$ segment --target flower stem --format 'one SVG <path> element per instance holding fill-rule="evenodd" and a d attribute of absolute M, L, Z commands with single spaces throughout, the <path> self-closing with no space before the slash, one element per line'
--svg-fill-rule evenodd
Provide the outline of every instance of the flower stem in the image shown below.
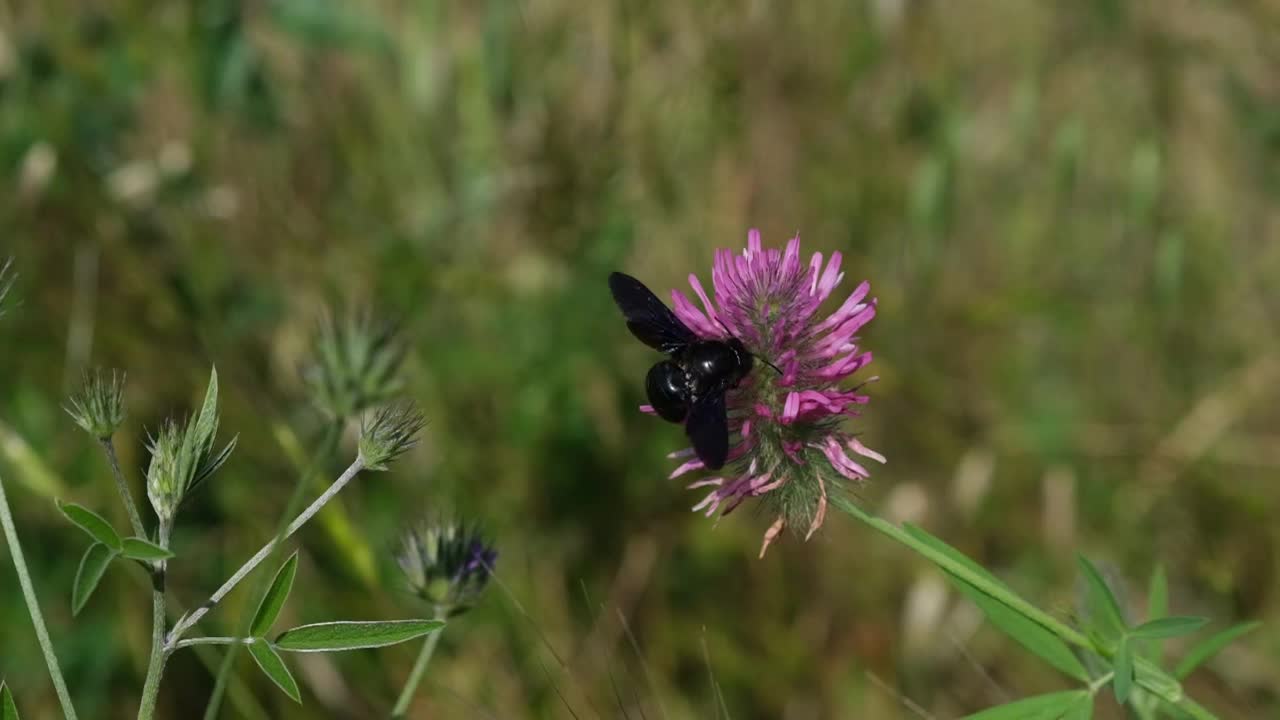
<path fill-rule="evenodd" d="M 0 482 L 0 520 L 25 600 L 53 683 L 66 720 L 77 720 L 77 716 L 58 663 L 34 590 L 19 542 L 8 502 L 4 492 L 2 479 Z"/>
<path fill-rule="evenodd" d="M 162 586 L 152 591 L 153 613 L 152 642 L 149 663 L 138 714 L 139 720 L 151 720 L 154 716 L 162 677 L 167 659 L 167 653 L 164 645 L 165 637 L 165 597 L 162 585 L 164 575 L 158 575 L 158 581 Z"/>
<path fill-rule="evenodd" d="M 238 638 L 236 637 L 202 637 L 192 638 L 180 641 L 175 644 L 174 650 L 200 645 L 250 645 L 254 643 L 256 639 L 249 637 Z"/>
<path fill-rule="evenodd" d="M 832 497 L 832 504 L 840 510 L 925 557 L 947 573 L 973 586 L 985 594 L 1040 625 L 1062 640 L 1103 658 L 1110 658 L 1113 654 L 1110 650 L 1095 643 L 1082 633 L 1041 610 L 1000 584 L 991 582 L 983 573 L 977 572 L 966 564 L 914 536 L 901 527 L 868 513 L 844 497 Z M 1198 720 L 1215 720 L 1215 715 L 1183 695 L 1180 688 L 1175 691 L 1139 680 L 1139 684 L 1162 700 L 1181 709 L 1189 716 Z"/>
<path fill-rule="evenodd" d="M 296 513 L 302 502 L 308 487 L 315 480 L 319 480 L 320 472 L 334 461 L 338 451 L 338 444 L 346 418 L 339 418 L 326 426 L 317 454 L 304 467 L 300 467 L 299 476 L 286 506 L 277 523 L 274 542 L 278 546 L 287 527 L 288 520 Z M 203 720 L 214 720 L 218 717 L 239 646 L 232 646 L 225 654 L 216 673 L 215 681 L 204 711 Z M 271 578 L 268 574 L 260 578 L 251 595 L 253 601 L 246 606 L 253 609 L 259 605 L 268 588 Z M 245 611 L 241 620 L 239 631 L 241 636 L 249 635 L 253 615 Z M 174 648 L 183 647 L 187 641 L 181 641 Z"/>
<path fill-rule="evenodd" d="M 435 650 L 443 631 L 443 627 L 428 635 L 417 659 L 394 707 L 391 715 L 392 719 L 404 717 L 415 693 Z M 444 613 L 437 611 L 434 618 L 440 620 L 444 619 Z"/>
<path fill-rule="evenodd" d="M 202 617 L 219 604 L 232 589 L 273 552 L 278 543 L 290 537 L 304 525 L 344 488 L 363 468 L 363 460 L 358 457 L 329 487 L 329 488 L 299 515 L 278 538 L 274 538 L 267 543 L 253 556 L 247 561 L 202 605 L 178 622 L 169 634 L 165 649 L 171 651 L 183 634 L 198 622 Z"/>
<path fill-rule="evenodd" d="M 112 439 L 108 437 L 99 439 L 108 460 L 123 503 L 129 516 L 130 523 L 135 535 L 141 538 L 147 538 L 146 532 L 126 479 L 121 469 Z"/>

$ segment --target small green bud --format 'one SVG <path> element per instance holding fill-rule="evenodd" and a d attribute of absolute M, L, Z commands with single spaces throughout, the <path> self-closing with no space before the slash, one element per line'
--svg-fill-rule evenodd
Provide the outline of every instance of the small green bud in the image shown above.
<path fill-rule="evenodd" d="M 80 427 L 95 438 L 104 439 L 111 437 L 124 420 L 126 416 L 123 403 L 123 391 L 126 377 L 124 373 L 112 370 L 109 375 L 101 370 L 85 373 L 83 385 L 80 391 L 69 399 L 68 404 L 64 409 Z"/>
<path fill-rule="evenodd" d="M 416 436 L 425 424 L 425 417 L 410 402 L 398 402 L 375 411 L 362 420 L 359 444 L 359 456 L 365 469 L 372 470 L 386 470 L 390 462 L 411 448 L 416 442 Z"/>
<path fill-rule="evenodd" d="M 218 427 L 217 404 L 218 383 L 216 369 L 212 373 L 204 402 L 199 413 L 191 417 L 183 426 L 172 420 L 166 421 L 157 435 L 151 438 L 149 448 L 152 456 L 147 475 L 147 491 L 153 507 L 163 524 L 171 523 L 183 501 L 225 463 L 235 446 L 238 438 L 234 438 L 220 451 L 214 453 L 214 440 Z"/>
<path fill-rule="evenodd" d="M 444 615 L 455 615 L 470 609 L 477 601 L 487 585 L 497 559 L 497 552 L 485 539 L 477 528 L 466 526 L 456 521 L 447 520 L 425 523 L 405 533 L 397 560 L 412 592 Z"/>
<path fill-rule="evenodd" d="M 376 320 L 368 309 L 350 311 L 343 320 L 336 319 L 332 313 L 326 314 L 319 327 L 313 349 L 311 362 L 304 372 L 304 378 L 311 391 L 311 399 L 322 411 L 334 418 L 352 417 L 394 398 L 404 386 L 399 371 L 406 350 L 397 337 L 397 327 L 393 323 Z"/>

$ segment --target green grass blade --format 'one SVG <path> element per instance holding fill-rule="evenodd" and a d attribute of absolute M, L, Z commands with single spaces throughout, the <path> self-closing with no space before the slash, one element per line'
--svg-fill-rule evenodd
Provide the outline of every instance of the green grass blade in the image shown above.
<path fill-rule="evenodd" d="M 96 541 L 117 552 L 121 550 L 122 546 L 121 538 L 111 525 L 104 519 L 92 511 L 77 504 L 71 503 L 65 503 L 59 500 L 56 504 L 58 508 L 66 518 L 82 529 Z"/>
<path fill-rule="evenodd" d="M 1088 690 L 1072 690 L 1034 696 L 987 709 L 973 715 L 967 716 L 967 720 L 1059 720 L 1083 701 L 1092 704 Z"/>
<path fill-rule="evenodd" d="M 0 682 L 0 720 L 19 720 L 19 716 L 13 696 L 11 692 L 5 683 Z"/>
<path fill-rule="evenodd" d="M 285 631 L 274 642 L 278 649 L 293 652 L 320 652 L 382 647 L 415 639 L 443 627 L 443 621 L 415 619 L 411 620 L 359 622 L 345 621 L 305 625 Z"/>
<path fill-rule="evenodd" d="M 281 566 L 258 607 L 250 626 L 250 636 L 261 637 L 267 632 L 277 619 L 289 595 L 296 575 L 298 559 L 296 550 Z"/>
<path fill-rule="evenodd" d="M 1239 624 L 1215 634 L 1193 646 L 1187 654 L 1177 665 L 1173 674 L 1179 679 L 1183 679 L 1197 667 L 1210 659 L 1232 642 L 1246 634 L 1260 627 L 1258 620 Z"/>
<path fill-rule="evenodd" d="M 301 703 L 299 688 L 281 658 L 265 640 L 259 639 L 257 641 L 248 645 L 248 651 L 262 671 L 295 702 Z"/>
<path fill-rule="evenodd" d="M 99 583 L 106 569 L 117 553 L 101 543 L 94 543 L 87 550 L 82 559 L 74 581 L 72 593 L 72 605 L 73 615 L 78 615 Z"/>

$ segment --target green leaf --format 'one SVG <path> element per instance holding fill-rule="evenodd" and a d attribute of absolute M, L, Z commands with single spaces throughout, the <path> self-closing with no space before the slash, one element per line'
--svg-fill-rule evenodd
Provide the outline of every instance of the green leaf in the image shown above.
<path fill-rule="evenodd" d="M 274 641 L 277 649 L 294 652 L 319 652 L 381 647 L 419 638 L 444 626 L 443 621 L 414 619 L 410 620 L 359 622 L 345 621 L 305 625 L 285 631 Z"/>
<path fill-rule="evenodd" d="M 1165 570 L 1162 564 L 1157 564 L 1153 571 L 1149 586 L 1148 599 L 1148 621 L 1155 620 L 1165 617 L 1168 613 L 1168 585 Z"/>
<path fill-rule="evenodd" d="M 263 638 L 257 638 L 254 642 L 247 645 L 249 652 L 261 670 L 291 698 L 296 702 L 301 703 L 300 693 L 297 685 L 281 658 Z"/>
<path fill-rule="evenodd" d="M 1123 704 L 1127 701 L 1132 689 L 1134 678 L 1133 655 L 1131 644 L 1126 637 L 1121 642 L 1113 659 L 1113 675 L 1112 685 L 1117 702 Z"/>
<path fill-rule="evenodd" d="M 1068 675 L 1085 682 L 1090 680 L 1088 672 L 1066 644 L 1042 626 L 1006 605 L 992 598 L 970 584 L 952 575 L 947 575 L 953 584 L 975 603 L 995 626 L 1054 667 Z"/>
<path fill-rule="evenodd" d="M 1029 697 L 1006 704 L 990 708 L 975 714 L 967 716 L 967 720 L 1059 720 L 1074 710 L 1081 701 L 1090 702 L 1090 696 L 1088 690 L 1073 690 L 1052 693 Z"/>
<path fill-rule="evenodd" d="M 1147 622 L 1157 620 L 1168 616 L 1168 586 L 1167 579 L 1163 564 L 1157 563 L 1153 571 L 1149 584 Z M 1152 640 L 1139 646 L 1142 650 L 1141 654 L 1159 664 L 1163 662 L 1163 643 L 1158 640 Z"/>
<path fill-rule="evenodd" d="M 72 522 L 82 529 L 98 542 L 115 551 L 119 551 L 122 546 L 121 539 L 112 526 L 102 517 L 82 506 L 72 503 L 63 503 L 60 499 L 57 503 L 58 509 Z"/>
<path fill-rule="evenodd" d="M 1093 697 L 1091 693 L 1086 693 L 1078 699 L 1062 716 L 1062 720 L 1092 720 L 1094 705 Z"/>
<path fill-rule="evenodd" d="M 277 619 L 288 597 L 296 574 L 298 559 L 296 550 L 285 562 L 278 571 L 267 592 L 264 596 L 254 616 L 251 624 L 250 635 L 257 637 L 263 636 Z"/>
<path fill-rule="evenodd" d="M 5 683 L 0 682 L 0 720 L 19 720 L 19 717 L 15 702 L 11 692 Z"/>
<path fill-rule="evenodd" d="M 1141 657 L 1133 658 L 1134 676 L 1136 683 L 1142 687 L 1147 689 L 1167 702 L 1178 702 L 1184 697 L 1180 682 L 1157 665 Z"/>
<path fill-rule="evenodd" d="M 1056 668 L 1068 675 L 1085 682 L 1089 681 L 1088 673 L 1078 659 L 1063 642 L 1043 626 L 1004 603 L 992 597 L 978 588 L 954 575 L 947 573 L 948 578 L 983 611 L 991 623 Z M 993 575 L 962 553 L 918 526 L 906 523 L 903 529 L 914 538 L 951 557 L 998 586 L 1007 587 Z"/>
<path fill-rule="evenodd" d="M 1214 656 L 1228 645 L 1240 637 L 1260 627 L 1261 623 L 1257 621 L 1252 621 L 1237 625 L 1217 633 L 1198 643 L 1189 650 L 1187 654 L 1177 665 L 1173 674 L 1179 679 L 1186 678 L 1194 669 Z"/>
<path fill-rule="evenodd" d="M 116 556 L 117 552 L 100 543 L 94 543 L 88 549 L 83 557 L 73 584 L 72 601 L 73 615 L 77 615 L 86 603 L 101 579 L 107 567 Z"/>
<path fill-rule="evenodd" d="M 1165 639 L 1194 633 L 1208 623 L 1208 618 L 1189 616 L 1175 616 L 1161 618 L 1149 621 L 1134 628 L 1128 633 L 1131 637 L 1139 639 Z"/>
<path fill-rule="evenodd" d="M 1087 606 L 1091 620 L 1104 639 L 1117 642 L 1123 635 L 1127 627 L 1119 604 L 1114 595 L 1094 565 L 1086 557 L 1078 556 L 1078 562 L 1088 587 Z"/>
<path fill-rule="evenodd" d="M 123 539 L 121 554 L 126 558 L 145 561 L 165 560 L 175 557 L 172 552 L 140 537 L 131 537 Z"/>

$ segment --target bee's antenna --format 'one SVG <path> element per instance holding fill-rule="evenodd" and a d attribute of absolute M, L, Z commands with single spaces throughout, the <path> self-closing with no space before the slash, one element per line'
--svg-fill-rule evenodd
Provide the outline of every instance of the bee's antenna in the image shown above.
<path fill-rule="evenodd" d="M 780 376 L 784 375 L 783 371 L 767 359 L 759 355 L 751 354 L 776 371 Z M 719 317 L 713 315 L 712 317 L 715 321 L 725 332 L 728 337 L 736 337 L 720 319 Z"/>
<path fill-rule="evenodd" d="M 783 371 L 774 364 L 767 359 L 761 356 L 756 356 L 764 363 L 776 371 L 780 376 L 784 375 Z"/>

